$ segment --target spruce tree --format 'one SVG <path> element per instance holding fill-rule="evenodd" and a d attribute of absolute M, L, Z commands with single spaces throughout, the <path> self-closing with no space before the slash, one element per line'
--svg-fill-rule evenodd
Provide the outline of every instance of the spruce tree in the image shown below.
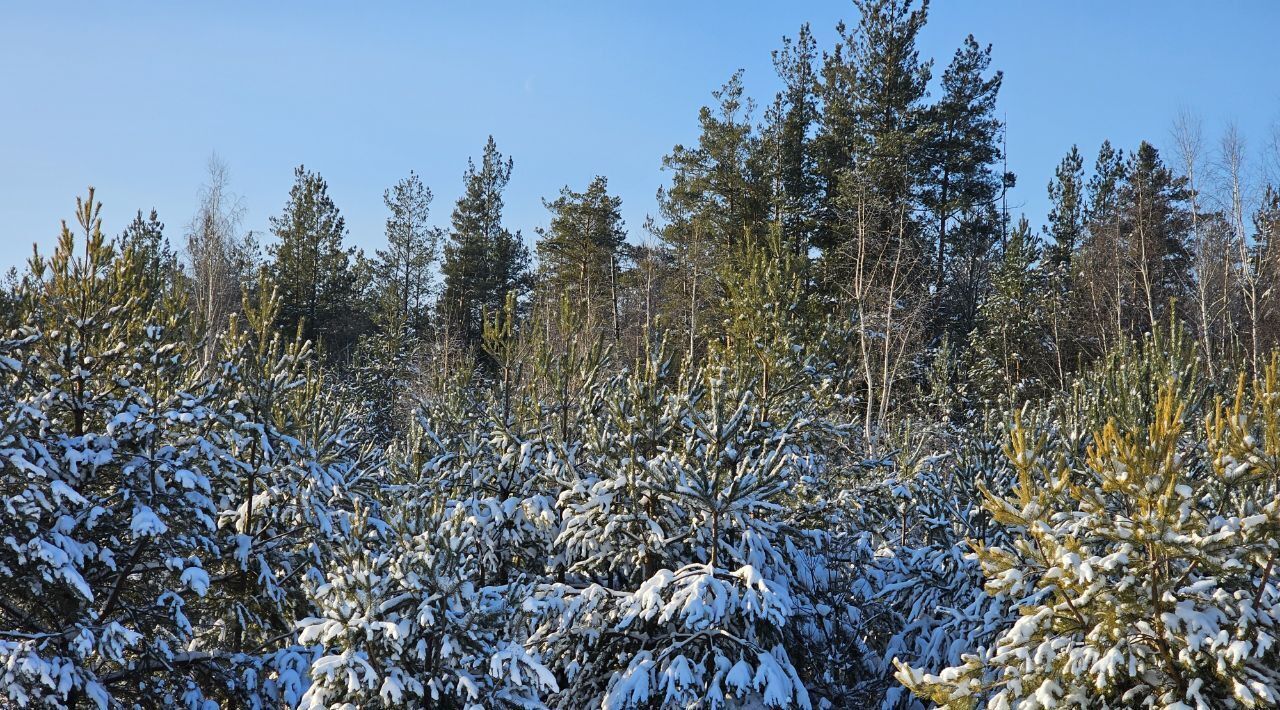
<path fill-rule="evenodd" d="M 1248 272 L 1260 284 L 1274 284 L 1280 281 L 1280 190 L 1269 184 L 1264 189 L 1260 205 L 1253 217 L 1254 233 L 1249 257 Z M 1255 314 L 1256 324 L 1252 327 L 1256 341 L 1251 345 L 1256 352 L 1280 346 L 1280 290 L 1273 286 L 1258 293 L 1249 288 L 1246 295 L 1250 312 Z"/>
<path fill-rule="evenodd" d="M 1002 394 L 1024 399 L 1039 392 L 1051 375 L 1051 354 L 1046 349 L 1049 343 L 1045 273 L 1039 265 L 1039 249 L 1024 216 L 1011 233 L 1000 261 L 993 272 L 991 292 L 979 310 L 975 329 L 971 334 L 974 362 L 971 378 L 983 394 L 996 398 Z"/>
<path fill-rule="evenodd" d="M 1189 241 L 1190 219 L 1187 203 L 1190 196 L 1185 177 L 1176 176 L 1164 163 L 1155 147 L 1144 141 L 1129 157 L 1125 180 L 1120 190 L 1121 210 L 1121 226 L 1126 240 L 1127 264 L 1135 279 L 1132 301 L 1126 320 L 1133 332 L 1151 332 L 1168 322 L 1170 310 L 1186 297 L 1191 278 L 1191 261 Z"/>
<path fill-rule="evenodd" d="M 510 178 L 513 163 L 510 158 L 504 158 L 490 135 L 479 168 L 470 159 L 464 178 L 464 194 L 460 197 L 452 214 L 452 229 L 445 247 L 442 269 L 444 284 L 440 307 L 453 333 L 466 345 L 473 346 L 480 342 L 484 315 L 501 309 L 508 293 L 522 294 L 527 285 L 529 255 L 519 232 L 513 233 L 502 225 L 503 192 Z"/>
<path fill-rule="evenodd" d="M 1081 361 L 1087 339 L 1081 336 L 1080 320 L 1086 317 L 1075 291 L 1082 285 L 1074 272 L 1074 261 L 1086 238 L 1083 160 L 1077 147 L 1073 146 L 1056 169 L 1054 179 L 1049 183 L 1048 190 L 1051 206 L 1045 231 L 1048 242 L 1043 252 L 1042 270 L 1046 279 L 1045 310 L 1053 355 L 1053 362 L 1058 387 L 1066 387 L 1068 375 Z"/>
<path fill-rule="evenodd" d="M 1072 310 L 1082 314 L 1079 321 L 1083 324 L 1082 343 L 1094 356 L 1100 354 L 1126 338 L 1124 322 L 1124 297 L 1128 276 L 1124 262 L 1124 245 L 1120 222 L 1120 187 L 1125 175 L 1124 152 L 1116 149 L 1106 140 L 1099 150 L 1092 176 L 1086 184 L 1084 213 L 1086 228 L 1080 252 L 1073 261 L 1072 280 L 1074 285 Z"/>
<path fill-rule="evenodd" d="M 157 211 L 153 208 L 145 219 L 141 209 L 117 239 L 118 251 L 122 254 L 130 250 L 136 250 L 144 264 L 144 270 L 148 282 L 148 291 L 156 295 L 166 287 L 174 285 L 179 277 L 177 258 L 164 234 L 164 224 L 159 220 Z"/>

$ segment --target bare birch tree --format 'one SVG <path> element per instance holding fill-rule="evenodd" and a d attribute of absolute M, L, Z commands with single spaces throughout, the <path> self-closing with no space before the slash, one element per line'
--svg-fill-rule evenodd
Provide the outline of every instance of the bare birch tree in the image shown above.
<path fill-rule="evenodd" d="M 229 316 L 238 309 L 241 296 L 241 278 L 251 267 L 252 257 L 249 238 L 237 235 L 244 211 L 240 198 L 230 192 L 228 166 L 215 154 L 208 159 L 206 182 L 200 189 L 198 207 L 187 228 L 186 249 L 190 267 L 190 285 L 194 315 L 203 334 L 203 351 L 207 360 L 213 351 L 217 337 L 227 328 Z"/>
<path fill-rule="evenodd" d="M 849 269 L 848 278 L 839 282 L 856 321 L 857 345 L 863 383 L 863 433 L 868 453 L 876 453 L 887 432 L 895 388 L 920 343 L 928 299 L 921 286 L 925 282 L 925 262 L 915 245 L 906 235 L 908 205 L 874 204 L 862 182 L 856 179 L 845 181 L 854 193 L 844 198 L 852 225 L 852 238 L 848 240 L 844 257 Z M 896 218 L 890 221 L 872 216 L 876 210 L 892 211 Z M 896 224 L 896 232 L 885 234 L 874 228 L 878 224 Z"/>
<path fill-rule="evenodd" d="M 1262 355 L 1260 345 L 1260 305 L 1266 286 L 1260 279 L 1261 273 L 1256 267 L 1245 228 L 1246 215 L 1247 185 L 1245 156 L 1246 146 L 1243 138 L 1234 124 L 1229 124 L 1223 134 L 1219 147 L 1220 198 L 1223 213 L 1229 228 L 1229 245 L 1236 257 L 1233 271 L 1238 272 L 1231 281 L 1237 283 L 1241 299 L 1242 315 L 1247 324 L 1242 330 L 1233 323 L 1226 324 L 1230 331 L 1237 333 L 1237 339 L 1246 340 L 1245 345 L 1252 371 L 1257 373 Z"/>
<path fill-rule="evenodd" d="M 1226 254 L 1220 241 L 1221 230 L 1215 230 L 1206 218 L 1202 204 L 1204 151 L 1202 127 L 1199 117 L 1183 110 L 1176 119 L 1172 131 L 1173 140 L 1190 195 L 1189 203 L 1191 236 L 1195 277 L 1193 295 L 1196 300 L 1194 314 L 1197 321 L 1197 333 L 1209 377 L 1216 380 L 1217 370 L 1218 341 L 1222 336 L 1222 319 L 1228 316 L 1228 301 L 1223 280 Z"/>

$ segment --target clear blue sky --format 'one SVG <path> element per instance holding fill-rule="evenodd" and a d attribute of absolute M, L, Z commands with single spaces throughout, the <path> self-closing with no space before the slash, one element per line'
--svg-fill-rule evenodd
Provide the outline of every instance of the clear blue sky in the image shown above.
<path fill-rule="evenodd" d="M 207 157 L 215 151 L 230 165 L 232 190 L 243 196 L 247 229 L 263 230 L 285 202 L 294 166 L 302 162 L 326 176 L 355 243 L 369 251 L 382 243 L 382 191 L 414 168 L 434 191 L 433 220 L 446 225 L 468 156 L 477 155 L 490 132 L 516 165 L 507 197 L 508 223 L 530 239 L 546 215 L 540 201 L 566 183 L 581 189 L 594 174 L 604 174 L 624 201 L 624 215 L 635 239 L 665 177 L 659 160 L 673 145 L 696 137 L 696 111 L 736 68 L 745 68 L 747 89 L 765 103 L 776 89 L 768 53 L 807 20 L 823 48 L 831 45 L 837 20 L 856 18 L 849 1 L 654 2 L 266 3 L 5 2 L 0 7 L 0 267 L 23 262 L 34 240 L 47 249 L 86 184 L 97 186 L 109 232 L 118 232 L 136 209 L 156 207 L 176 244 L 194 208 Z M 1010 204 L 1039 224 L 1046 210 L 1045 184 L 1066 148 L 1078 142 L 1090 163 L 1103 137 L 1127 148 L 1144 138 L 1166 147 L 1172 119 L 1183 106 L 1198 113 L 1211 134 L 1231 119 L 1259 150 L 1280 111 L 1280 3 L 1270 0 L 1243 2 L 1024 2 L 1020 0 L 941 0 L 934 3 L 921 51 L 944 65 L 967 32 L 994 45 L 995 65 L 1006 73 L 1000 104 L 1008 119 L 1009 163 L 1020 179 Z"/>

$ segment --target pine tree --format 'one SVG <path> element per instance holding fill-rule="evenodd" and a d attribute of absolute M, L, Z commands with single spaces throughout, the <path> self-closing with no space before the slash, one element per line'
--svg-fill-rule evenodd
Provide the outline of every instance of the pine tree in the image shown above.
<path fill-rule="evenodd" d="M 1189 198 L 1185 178 L 1175 176 L 1151 144 L 1144 142 L 1128 158 L 1104 142 L 1094 173 L 1087 186 L 1086 222 L 1088 229 L 1080 260 L 1073 270 L 1086 319 L 1094 323 L 1098 352 L 1122 339 L 1149 332 L 1168 322 L 1173 304 L 1186 300 L 1191 278 Z"/>
<path fill-rule="evenodd" d="M 666 221 L 658 235 L 671 250 L 680 293 L 671 296 L 680 303 L 681 331 L 688 345 L 688 357 L 694 357 L 705 339 L 716 336 L 717 306 L 723 295 L 723 281 L 728 275 L 724 268 L 744 245 L 763 236 L 768 221 L 765 186 L 758 161 L 758 140 L 751 123 L 754 102 L 744 98 L 740 70 L 720 89 L 712 94 L 718 103 L 715 109 L 703 106 L 699 113 L 700 133 L 696 147 L 676 146 L 663 160 L 664 169 L 672 171 L 671 187 L 659 190 L 659 208 Z"/>
<path fill-rule="evenodd" d="M 793 253 L 806 257 L 816 235 L 820 195 L 813 134 L 819 119 L 817 61 L 816 43 L 808 24 L 802 26 L 796 39 L 784 38 L 782 48 L 772 53 L 774 68 L 783 85 L 766 113 L 759 146 L 762 156 L 759 160 L 770 183 L 770 219 Z"/>
<path fill-rule="evenodd" d="M 671 251 L 654 236 L 657 231 L 653 217 L 648 216 L 642 228 L 645 235 L 638 243 L 625 243 L 622 247 L 622 267 L 618 272 L 617 287 L 620 337 L 615 349 L 620 354 L 626 354 L 625 361 L 638 360 L 666 334 L 668 323 L 681 323 L 684 317 L 683 305 L 666 298 L 673 293 L 678 293 L 678 277 Z"/>
<path fill-rule="evenodd" d="M 662 230 L 664 241 L 678 248 L 695 239 L 693 231 L 701 232 L 713 255 L 730 255 L 735 247 L 760 235 L 765 222 L 759 173 L 754 161 L 757 138 L 751 122 L 755 102 L 743 96 L 742 71 L 737 71 L 713 96 L 717 102 L 716 108 L 704 106 L 699 111 L 700 132 L 697 145 L 693 147 L 677 145 L 663 161 L 664 169 L 672 171 L 672 186 L 660 192 L 660 206 L 669 223 Z"/>
<path fill-rule="evenodd" d="M 552 476 L 565 490 L 557 498 L 562 523 L 553 558 L 565 565 L 556 583 L 544 586 L 526 605 L 537 624 L 529 642 L 553 668 L 569 670 L 555 707 L 716 707 L 755 703 L 781 707 L 810 707 L 814 700 L 796 658 L 805 656 L 816 593 L 829 574 L 817 549 L 821 533 L 809 534 L 789 525 L 786 502 L 804 482 L 819 477 L 826 460 L 823 444 L 841 436 L 821 416 L 818 370 L 792 347 L 767 352 L 803 361 L 798 367 L 757 366 L 754 352 L 740 373 L 730 370 L 731 353 L 709 368 L 672 375 L 667 356 L 657 349 L 634 370 L 602 383 L 599 412 L 583 419 L 582 439 L 557 452 Z M 763 303 L 763 316 L 777 311 Z"/>
<path fill-rule="evenodd" d="M 595 330 L 609 330 L 615 340 L 620 336 L 621 327 L 618 297 L 618 279 L 626 236 L 620 211 L 622 198 L 609 195 L 605 177 L 596 176 L 584 192 L 576 192 L 565 186 L 556 200 L 543 202 L 552 213 L 549 228 L 539 230 L 537 248 L 542 274 L 542 287 L 548 295 L 547 302 L 558 305 L 562 297 L 582 308 L 585 327 Z"/>
<path fill-rule="evenodd" d="M 18 310 L 19 290 L 21 283 L 21 278 L 16 267 L 10 267 L 0 279 L 0 333 L 6 334 L 17 329 L 19 325 L 19 314 Z"/>
<path fill-rule="evenodd" d="M 723 308 L 725 315 L 722 339 L 709 345 L 710 360 L 727 367 L 731 377 L 749 384 L 759 399 L 766 418 L 777 393 L 786 393 L 817 376 L 828 376 L 805 369 L 814 365 L 810 349 L 819 349 L 832 333 L 829 328 L 824 329 L 805 286 L 805 257 L 793 253 L 775 228 L 760 242 L 747 246 L 732 267 L 738 277 L 727 283 Z"/>
<path fill-rule="evenodd" d="M 558 689 L 554 675 L 519 645 L 497 635 L 511 611 L 494 590 L 477 590 L 470 575 L 477 571 L 466 549 L 449 527 L 438 528 L 439 517 L 415 515 L 412 507 L 401 504 L 391 511 L 396 518 L 390 523 L 372 520 L 366 511 L 357 509 L 350 535 L 343 539 L 322 580 L 310 590 L 319 614 L 301 621 L 300 643 L 320 645 L 326 651 L 310 666 L 311 682 L 298 707 L 318 710 L 337 706 L 398 707 L 413 704 L 428 707 L 539 707 L 541 694 Z"/>
<path fill-rule="evenodd" d="M 206 694 L 217 694 L 226 665 L 220 656 L 192 649 L 199 628 L 198 609 L 211 584 L 208 566 L 217 556 L 213 489 L 226 474 L 208 459 L 214 449 L 204 438 L 216 419 L 209 389 L 200 386 L 180 291 L 148 294 L 147 261 L 139 248 L 117 255 L 103 233 L 93 189 L 77 206 L 78 238 L 65 223 L 52 257 L 33 256 L 20 296 L 21 328 L 16 339 L 0 344 L 0 397 L 8 413 L 0 427 L 0 497 L 7 505 L 0 532 L 6 542 L 0 549 L 0 698 L 17 706 L 73 707 L 152 703 L 200 707 Z"/>
<path fill-rule="evenodd" d="M 387 249 L 376 251 L 376 258 L 371 261 L 357 253 L 353 271 L 359 292 L 366 298 L 375 329 L 362 336 L 343 370 L 363 399 L 379 437 L 385 439 L 404 433 L 410 423 L 414 398 L 420 394 L 416 385 L 422 374 L 427 343 L 432 341 L 430 303 L 433 294 L 432 267 L 437 257 L 441 230 L 427 225 L 432 193 L 412 171 L 409 176 L 384 193 L 384 202 L 390 212 L 386 222 Z"/>
<path fill-rule="evenodd" d="M 1003 175 L 995 168 L 1003 155 L 1000 145 L 1003 135 L 1003 123 L 995 116 L 996 102 L 1002 82 L 1002 72 L 986 77 L 991 61 L 991 46 L 981 47 L 970 34 L 942 75 L 942 98 L 927 111 L 927 177 L 923 189 L 922 202 L 934 221 L 934 292 L 941 320 L 955 332 L 967 332 L 973 325 L 977 308 L 987 284 L 996 246 L 1002 239 L 1002 227 L 997 203 L 1005 188 L 1012 185 L 1012 175 Z"/>
<path fill-rule="evenodd" d="M 1013 600 L 1019 616 L 1003 628 L 993 645 L 934 675 L 900 664 L 898 678 L 920 697 L 950 708 L 1079 706 L 1110 708 L 1155 705 L 1168 708 L 1271 707 L 1280 702 L 1280 679 L 1272 630 L 1280 617 L 1280 593 L 1270 571 L 1280 540 L 1275 486 L 1280 449 L 1276 360 L 1249 389 L 1242 377 L 1234 401 L 1218 401 L 1200 421 L 1187 394 L 1190 378 L 1156 381 L 1154 402 L 1143 405 L 1141 422 L 1112 419 L 1094 435 L 1083 458 L 1078 455 L 1079 443 L 1062 437 L 1057 427 L 1029 428 L 1016 419 L 1010 429 L 1007 451 L 1017 476 L 1009 494 L 986 491 L 986 508 L 998 523 L 1016 533 L 1010 544 L 974 545 L 992 591 Z M 1102 391 L 1102 396 L 1134 402 L 1138 389 Z M 1155 348 L 1186 346 L 1152 343 Z"/>
<path fill-rule="evenodd" d="M 863 404 L 863 436 L 869 443 L 882 439 L 905 374 L 923 346 L 930 318 L 931 251 L 919 215 L 928 124 L 924 100 L 932 69 L 931 62 L 921 60 L 915 41 L 927 17 L 927 3 L 916 4 L 908 0 L 878 0 L 857 3 L 861 16 L 854 30 L 839 24 L 840 42 L 824 59 L 821 88 L 822 116 L 818 133 L 818 171 L 823 189 L 817 280 L 830 300 L 844 310 L 856 329 L 860 387 L 858 398 Z"/>
<path fill-rule="evenodd" d="M 279 242 L 271 247 L 273 281 L 281 296 L 277 327 L 286 332 L 300 328 L 305 338 L 323 346 L 329 356 L 342 356 L 361 329 L 359 314 L 353 314 L 350 309 L 355 296 L 355 277 L 350 264 L 355 249 L 344 247 L 345 221 L 328 193 L 328 185 L 322 177 L 300 165 L 294 170 L 295 182 L 281 214 L 270 219 L 272 230 Z"/>
<path fill-rule="evenodd" d="M 828 279 L 839 281 L 848 270 L 855 211 L 861 210 L 860 227 L 878 241 L 909 252 L 920 252 L 923 260 L 928 254 L 915 213 L 928 131 L 924 101 L 933 63 L 920 60 L 916 40 L 927 19 L 928 0 L 915 9 L 913 0 L 858 0 L 859 24 L 852 32 L 842 22 L 837 28 L 842 40 L 824 60 L 821 93 L 823 109 L 818 137 L 820 174 L 823 186 L 823 222 L 819 244 L 824 250 Z"/>
<path fill-rule="evenodd" d="M 370 502 L 371 491 L 385 474 L 381 450 L 371 443 L 367 416 L 353 407 L 345 389 L 324 382 L 310 344 L 295 329 L 293 339 L 285 339 L 276 329 L 280 300 L 264 270 L 255 296 L 246 295 L 242 318 L 234 321 L 219 345 L 215 406 L 221 427 L 215 432 L 222 455 L 219 465 L 231 478 L 214 489 L 221 554 L 217 562 L 215 591 L 203 613 L 210 631 L 203 643 L 236 654 L 238 678 L 229 688 L 232 698 L 296 704 L 303 694 L 309 654 L 293 643 L 293 631 L 309 610 L 306 584 L 320 577 L 322 569 L 343 552 L 343 542 L 353 535 L 353 510 Z"/>
<path fill-rule="evenodd" d="M 411 171 L 409 176 L 384 193 L 384 202 L 390 213 L 386 221 L 387 249 L 378 250 L 374 266 L 377 296 L 380 302 L 377 317 L 383 329 L 407 328 L 409 332 L 420 333 L 427 326 L 431 292 L 431 267 L 437 256 L 440 232 L 428 225 L 429 210 L 433 192 Z"/>
<path fill-rule="evenodd" d="M 443 274 L 444 286 L 440 308 L 461 340 L 468 346 L 479 345 L 484 315 L 501 309 L 509 291 L 521 296 L 527 285 L 529 254 L 518 232 L 512 233 L 502 225 L 503 192 L 510 178 L 513 162 L 503 157 L 490 135 L 479 168 L 470 159 L 464 176 L 465 190 L 452 213 L 452 231 L 444 250 Z"/>
<path fill-rule="evenodd" d="M 1055 177 L 1048 185 L 1048 195 L 1051 202 L 1048 231 L 1052 244 L 1046 255 L 1048 264 L 1055 268 L 1070 269 L 1071 260 L 1078 248 L 1082 245 L 1084 237 L 1084 222 L 1083 161 L 1077 146 L 1073 146 L 1055 170 Z"/>

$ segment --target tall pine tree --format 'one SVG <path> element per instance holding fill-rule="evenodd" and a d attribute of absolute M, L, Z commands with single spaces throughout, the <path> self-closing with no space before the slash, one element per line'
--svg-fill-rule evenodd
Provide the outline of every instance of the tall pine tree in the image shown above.
<path fill-rule="evenodd" d="M 513 162 L 500 154 L 491 135 L 486 144 L 480 166 L 469 160 L 464 178 L 465 190 L 452 213 L 452 231 L 445 247 L 443 265 L 444 289 L 440 306 L 452 335 L 467 345 L 477 345 L 481 338 L 484 313 L 501 310 L 509 292 L 522 293 L 527 285 L 529 254 L 518 232 L 512 233 L 502 225 L 503 192 L 510 178 Z"/>
<path fill-rule="evenodd" d="M 1001 71 L 985 77 L 991 62 L 991 46 L 981 47 L 970 34 L 942 76 L 942 97 L 928 112 L 927 178 L 923 191 L 923 203 L 932 215 L 934 235 L 934 292 L 942 324 L 966 333 L 974 323 L 978 303 L 987 285 L 994 248 L 1003 234 L 997 203 L 1005 186 L 1011 183 L 1012 175 L 1002 175 L 997 166 L 1002 157 L 1003 124 L 995 115 L 996 102 L 1002 81 Z"/>
<path fill-rule="evenodd" d="M 543 202 L 553 215 L 547 229 L 540 229 L 537 249 L 542 270 L 542 287 L 546 291 L 548 303 L 558 303 L 561 297 L 567 298 L 581 309 L 589 328 L 606 327 L 616 339 L 620 334 L 618 291 L 618 275 L 626 236 L 620 211 L 621 198 L 608 194 L 607 178 L 597 175 L 583 192 L 576 192 L 565 186 L 555 200 Z"/>
<path fill-rule="evenodd" d="M 783 85 L 766 113 L 761 139 L 762 163 L 769 183 L 770 201 L 770 218 L 786 243 L 796 255 L 806 256 L 815 236 L 820 198 L 813 131 L 819 119 L 816 42 L 807 23 L 795 39 L 784 38 L 782 48 L 773 52 L 774 68 Z"/>
<path fill-rule="evenodd" d="M 837 28 L 842 39 L 824 60 L 821 88 L 823 108 L 819 132 L 819 173 L 824 193 L 823 222 L 818 243 L 825 249 L 828 278 L 839 280 L 849 267 L 848 260 L 859 228 L 887 246 L 928 253 L 920 242 L 921 232 L 915 213 L 927 136 L 926 94 L 933 63 L 920 59 L 916 41 L 927 19 L 928 0 L 915 9 L 913 0 L 860 0 L 856 3 L 861 16 L 857 27 L 850 31 L 842 22 Z"/>
<path fill-rule="evenodd" d="M 387 249 L 377 251 L 374 266 L 375 287 L 379 303 L 377 317 L 383 329 L 406 328 L 416 333 L 427 326 L 431 288 L 431 267 L 437 256 L 440 234 L 439 230 L 429 226 L 428 221 L 432 192 L 413 171 L 384 194 L 384 202 L 390 213 L 386 220 Z"/>
<path fill-rule="evenodd" d="M 757 165 L 758 139 L 750 122 L 754 104 L 744 96 L 740 70 L 720 89 L 712 93 L 717 102 L 715 109 L 704 106 L 699 113 L 700 134 L 696 146 L 677 145 L 663 161 L 664 168 L 673 172 L 671 187 L 658 191 L 659 207 L 666 221 L 659 233 L 663 241 L 671 247 L 677 270 L 679 292 L 673 296 L 681 301 L 682 329 L 691 357 L 706 337 L 715 335 L 714 328 L 718 322 L 717 307 L 723 296 L 724 267 L 736 261 L 733 257 L 744 244 L 763 237 L 768 218 L 765 190 L 761 167 Z"/>
<path fill-rule="evenodd" d="M 920 59 L 916 41 L 927 15 L 927 2 L 916 8 L 911 0 L 871 0 L 857 3 L 862 16 L 855 30 L 839 25 L 841 40 L 825 58 L 821 91 L 823 110 L 818 135 L 818 169 L 823 193 L 818 245 L 823 251 L 817 274 L 824 291 L 844 309 L 857 330 L 861 386 L 859 397 L 865 408 L 863 435 L 869 442 L 880 442 L 895 393 L 924 341 L 923 334 L 928 321 L 930 248 L 923 231 L 919 212 L 928 123 L 924 100 L 932 63 Z"/>
<path fill-rule="evenodd" d="M 305 338 L 323 345 L 330 356 L 342 356 L 359 332 L 361 319 L 350 311 L 355 295 L 355 279 L 350 262 L 355 249 L 344 247 L 345 221 L 329 195 L 327 182 L 319 175 L 300 165 L 295 170 L 295 181 L 282 213 L 270 220 L 272 230 L 279 241 L 272 248 L 272 274 L 281 299 L 276 325 L 289 333 L 300 325 Z"/>

